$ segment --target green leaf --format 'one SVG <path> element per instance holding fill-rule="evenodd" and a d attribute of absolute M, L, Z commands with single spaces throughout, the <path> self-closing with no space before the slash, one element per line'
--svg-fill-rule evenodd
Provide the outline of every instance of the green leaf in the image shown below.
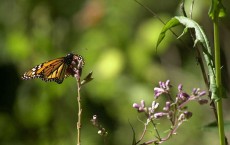
<path fill-rule="evenodd" d="M 157 48 L 163 39 L 164 39 L 166 31 L 180 24 L 178 20 L 174 18 L 172 19 L 166 23 L 166 24 L 161 31 L 160 35 L 159 35 L 156 47 Z"/>
<path fill-rule="evenodd" d="M 213 95 L 210 97 L 216 101 L 219 99 L 217 95 L 217 90 L 215 78 L 215 71 L 212 53 L 211 54 L 211 49 L 207 38 L 205 34 L 200 25 L 191 19 L 188 18 L 183 16 L 176 16 L 166 23 L 166 24 L 162 29 L 160 35 L 159 35 L 156 47 L 158 47 L 160 43 L 161 43 L 165 36 L 166 31 L 180 24 L 186 27 L 185 28 L 182 33 L 179 37 L 183 36 L 187 31 L 187 29 L 194 29 L 195 31 L 195 37 L 194 46 L 198 44 L 196 43 L 200 43 L 201 44 L 203 49 L 202 48 L 203 55 L 205 59 L 206 64 L 208 68 L 208 74 L 210 83 L 210 87 L 209 88 Z"/>

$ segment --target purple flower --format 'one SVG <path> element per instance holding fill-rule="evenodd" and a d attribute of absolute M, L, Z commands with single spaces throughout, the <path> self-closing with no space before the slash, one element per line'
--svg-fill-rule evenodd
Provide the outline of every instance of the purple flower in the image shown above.
<path fill-rule="evenodd" d="M 161 88 L 165 88 L 164 82 L 159 81 L 159 85 Z"/>
<path fill-rule="evenodd" d="M 206 91 L 201 91 L 203 92 L 199 92 L 199 96 L 202 96 L 206 95 Z"/>
<path fill-rule="evenodd" d="M 202 97 L 202 96 L 206 95 L 206 91 L 200 91 L 200 88 L 194 88 L 192 92 L 192 95 L 196 98 Z"/>
<path fill-rule="evenodd" d="M 154 90 L 154 94 L 156 100 L 161 94 L 162 94 L 166 91 L 165 90 L 161 88 L 155 87 Z"/>
<path fill-rule="evenodd" d="M 157 119 L 163 117 L 163 116 L 167 116 L 168 114 L 169 113 L 159 112 L 157 113 L 156 113 L 152 116 L 155 116 L 153 117 Z"/>
<path fill-rule="evenodd" d="M 170 80 L 168 80 L 165 82 L 166 88 L 170 89 L 168 88 L 171 88 Z"/>
<path fill-rule="evenodd" d="M 176 134 L 176 132 L 180 125 L 182 125 L 184 122 L 192 117 L 193 113 L 189 111 L 188 110 L 187 104 L 191 102 L 192 101 L 196 101 L 202 105 L 208 103 L 208 99 L 202 99 L 201 97 L 207 94 L 206 93 L 205 91 L 202 91 L 198 88 L 193 88 L 192 93 L 188 93 L 183 90 L 183 85 L 179 84 L 177 88 L 178 90 L 177 94 L 175 95 L 172 94 L 170 80 L 165 81 L 167 82 L 163 82 L 161 81 L 159 82 L 159 86 L 154 88 L 154 96 L 155 98 L 151 105 L 150 106 L 146 105 L 144 100 L 142 100 L 139 104 L 134 102 L 133 107 L 137 109 L 138 112 L 144 112 L 146 116 L 147 120 L 145 124 L 145 128 L 143 133 L 143 137 L 146 130 L 146 128 L 149 123 L 153 123 L 155 131 L 156 129 L 157 131 L 157 127 L 154 121 L 162 119 L 166 119 L 172 124 L 168 127 L 170 128 L 169 134 L 164 138 L 160 137 L 160 136 L 155 139 L 148 141 L 143 144 L 149 144 L 153 143 L 158 144 L 167 140 L 174 134 Z M 165 102 L 160 102 L 163 103 L 162 108 L 160 105 L 162 104 L 157 103 L 155 99 L 158 99 L 158 98 L 161 94 L 163 98 L 164 97 L 167 97 L 162 99 Z"/>
<path fill-rule="evenodd" d="M 200 88 L 194 88 L 192 92 L 193 95 L 196 96 L 202 96 L 206 95 L 206 91 L 204 91 L 200 92 Z"/>
<path fill-rule="evenodd" d="M 159 105 L 160 104 L 155 101 L 153 101 L 152 104 L 152 109 L 154 109 L 158 108 Z"/>
<path fill-rule="evenodd" d="M 171 102 L 167 101 L 166 104 L 166 106 L 162 109 L 165 111 L 169 111 L 170 109 Z"/>
<path fill-rule="evenodd" d="M 133 106 L 133 108 L 135 108 L 139 109 L 140 105 L 136 103 L 134 103 Z"/>
<path fill-rule="evenodd" d="M 155 87 L 154 90 L 154 94 L 156 100 L 160 95 L 164 93 L 168 93 L 168 91 L 169 91 L 171 87 L 170 82 L 170 80 L 165 81 L 167 82 L 162 82 L 160 81 L 159 83 L 159 87 Z"/>
<path fill-rule="evenodd" d="M 182 92 L 178 94 L 178 99 L 184 102 L 185 101 L 186 101 L 191 97 L 186 93 Z"/>
<path fill-rule="evenodd" d="M 181 92 L 183 88 L 183 86 L 184 85 L 180 84 L 178 86 L 178 91 Z"/>
<path fill-rule="evenodd" d="M 135 103 L 133 104 L 133 108 L 135 108 L 139 111 L 137 112 L 142 112 L 146 111 L 145 103 L 144 99 L 143 101 L 142 99 L 140 104 Z"/>
<path fill-rule="evenodd" d="M 141 107 L 144 108 L 145 106 L 145 101 L 143 100 L 141 100 Z"/>
<path fill-rule="evenodd" d="M 170 87 L 171 89 L 170 80 L 165 81 L 167 82 L 161 82 L 160 80 L 159 85 L 159 87 L 166 90 L 169 90 Z"/>
<path fill-rule="evenodd" d="M 150 114 L 154 113 L 156 108 L 158 108 L 159 105 L 160 104 L 154 101 L 152 102 L 152 106 L 148 108 L 148 110 Z"/>

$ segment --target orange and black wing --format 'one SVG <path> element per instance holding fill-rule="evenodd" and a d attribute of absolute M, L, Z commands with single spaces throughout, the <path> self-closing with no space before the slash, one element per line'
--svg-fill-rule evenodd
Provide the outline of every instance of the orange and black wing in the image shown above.
<path fill-rule="evenodd" d="M 22 79 L 27 80 L 29 79 L 40 78 L 45 81 L 54 81 L 58 83 L 58 84 L 62 83 L 65 77 L 67 77 L 66 72 L 66 71 L 71 64 L 74 55 L 71 53 L 64 57 L 63 57 L 48 61 L 40 64 L 34 67 L 30 70 L 24 73 L 24 74 L 22 77 Z"/>

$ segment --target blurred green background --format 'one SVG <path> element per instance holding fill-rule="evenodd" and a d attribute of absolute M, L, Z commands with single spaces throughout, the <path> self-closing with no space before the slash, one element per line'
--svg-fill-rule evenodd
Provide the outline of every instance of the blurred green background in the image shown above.
<path fill-rule="evenodd" d="M 77 93 L 75 78 L 69 77 L 60 85 L 53 82 L 45 83 L 39 79 L 26 81 L 21 80 L 21 75 L 29 69 L 38 64 L 48 60 L 64 56 L 70 52 L 81 54 L 84 58 L 86 63 L 82 73 L 84 77 L 92 70 L 94 80 L 83 87 L 81 92 L 83 109 L 82 140 L 82 145 L 103 145 L 103 140 L 97 133 L 97 129 L 93 127 L 89 120 L 96 113 L 102 124 L 109 132 L 106 144 L 113 145 L 130 145 L 132 141 L 132 132 L 129 121 L 135 129 L 138 139 L 144 126 L 139 120 L 140 115 L 131 107 L 134 102 L 139 103 L 143 98 L 149 106 L 153 99 L 153 88 L 161 81 L 165 81 L 169 79 L 176 90 L 179 83 L 183 84 L 185 90 L 189 92 L 195 87 L 206 90 L 201 73 L 196 61 L 195 54 L 192 48 L 193 43 L 187 35 L 181 38 L 191 49 L 187 48 L 169 32 L 156 53 L 155 47 L 159 33 L 163 24 L 142 7 L 132 0 L 125 1 L 121 0 L 77 0 L 0 0 L 0 71 L 1 75 L 0 120 L 0 144 L 5 145 L 71 145 L 76 144 L 77 133 L 76 129 L 77 115 Z M 208 130 L 203 130 L 202 126 L 215 120 L 210 105 L 201 106 L 194 102 L 188 107 L 193 113 L 193 117 L 187 122 L 182 125 L 175 136 L 164 144 L 168 145 L 173 144 L 182 145 L 205 144 L 214 145 L 218 144 L 218 135 L 216 129 Z M 147 0 L 142 2 L 155 12 L 166 22 L 172 17 L 181 14 L 178 1 L 158 0 Z M 226 89 L 229 90 L 229 81 L 228 77 L 230 73 L 228 69 L 230 65 L 229 54 L 230 22 L 229 15 L 221 22 L 221 41 L 223 64 L 223 76 Z M 203 27 L 209 38 L 212 46 L 212 24 L 207 15 L 210 1 L 195 1 L 193 16 Z M 224 112 L 226 121 L 230 118 L 228 111 L 230 102 L 226 99 L 224 103 Z M 149 140 L 155 136 L 154 130 L 148 130 L 144 140 Z M 191 2 L 186 2 L 186 9 L 189 14 Z M 229 12 L 230 4 L 225 1 L 225 7 Z M 177 34 L 181 33 L 183 29 L 174 29 Z M 226 128 L 227 138 L 230 136 Z"/>

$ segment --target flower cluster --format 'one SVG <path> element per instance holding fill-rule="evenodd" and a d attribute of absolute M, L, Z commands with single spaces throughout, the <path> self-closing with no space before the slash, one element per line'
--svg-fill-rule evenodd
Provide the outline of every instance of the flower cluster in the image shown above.
<path fill-rule="evenodd" d="M 198 88 L 194 88 L 190 94 L 183 91 L 183 85 L 181 84 L 178 85 L 178 92 L 176 96 L 174 97 L 172 96 L 171 91 L 172 85 L 171 85 L 169 80 L 165 81 L 167 82 L 159 82 L 159 87 L 155 87 L 154 90 L 154 100 L 151 105 L 152 106 L 146 106 L 144 99 L 143 101 L 142 99 L 140 103 L 135 103 L 134 102 L 133 107 L 137 109 L 138 112 L 143 113 L 147 116 L 147 120 L 146 127 L 150 121 L 151 122 L 153 123 L 156 119 L 167 118 L 171 123 L 170 130 L 171 130 L 168 135 L 164 139 L 159 136 L 154 140 L 150 141 L 150 143 L 154 143 L 157 144 L 161 143 L 165 141 L 171 137 L 171 135 L 175 134 L 179 126 L 185 121 L 192 117 L 192 112 L 188 111 L 186 105 L 191 101 L 196 101 L 201 105 L 209 103 L 207 99 L 203 99 L 202 97 L 206 95 L 206 91 L 202 91 Z M 156 100 L 163 96 L 166 97 L 164 106 L 163 106 L 161 111 L 160 109 L 160 105 Z M 158 132 L 156 127 L 155 130 Z M 142 138 L 138 141 L 140 142 Z M 146 130 L 144 130 L 145 134 Z"/>
<path fill-rule="evenodd" d="M 155 87 L 154 90 L 154 94 L 156 100 L 160 95 L 164 94 L 168 94 L 170 90 L 170 88 L 173 86 L 170 85 L 170 81 L 168 80 L 165 82 L 161 82 L 160 80 L 159 85 L 159 87 Z"/>

